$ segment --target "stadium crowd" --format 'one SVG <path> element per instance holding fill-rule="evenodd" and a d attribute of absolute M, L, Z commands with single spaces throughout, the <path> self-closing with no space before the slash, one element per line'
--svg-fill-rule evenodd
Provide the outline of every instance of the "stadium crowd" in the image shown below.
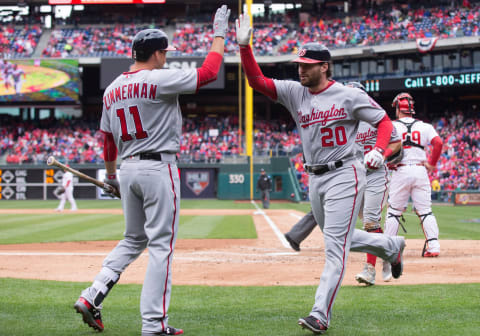
<path fill-rule="evenodd" d="M 463 112 L 459 111 L 436 119 L 432 122 L 444 143 L 441 155 L 437 165 L 437 170 L 428 175 L 433 186 L 437 184 L 442 191 L 466 190 L 480 190 L 480 118 L 472 113 L 472 118 L 465 118 Z M 303 167 L 302 153 L 291 157 L 292 165 L 295 167 L 298 180 L 302 191 L 308 193 L 308 176 Z M 428 154 L 431 149 L 431 145 L 427 149 Z"/>
<path fill-rule="evenodd" d="M 253 37 L 253 46 L 255 54 L 260 56 L 296 53 L 299 46 L 310 41 L 321 41 L 331 49 L 349 47 L 370 46 L 388 43 L 414 41 L 419 38 L 437 37 L 441 39 L 480 35 L 480 3 L 465 1 L 459 7 L 454 2 L 449 6 L 440 6 L 430 7 L 426 4 L 393 5 L 395 7 L 360 8 L 348 15 L 337 16 L 326 13 L 309 13 L 292 18 L 291 14 L 255 18 Z M 69 21 L 67 26 L 59 24 L 52 31 L 47 45 L 41 52 L 42 57 L 130 57 L 129 48 L 135 32 L 146 27 L 164 27 L 169 24 L 173 34 L 172 43 L 179 50 L 171 55 L 205 55 L 213 38 L 210 18 L 205 18 L 200 12 L 197 17 L 186 23 L 173 23 L 164 18 L 144 20 L 142 24 L 139 19 L 121 15 L 112 15 L 107 26 L 100 18 L 97 25 L 84 24 L 80 15 Z M 7 58 L 31 56 L 42 33 L 40 25 L 26 25 L 22 28 L 6 25 L 0 29 L 0 52 Z M 235 28 L 232 24 L 225 40 L 227 56 L 238 54 L 238 47 L 235 40 Z"/>
<path fill-rule="evenodd" d="M 112 26 L 76 28 L 68 28 L 56 29 L 52 32 L 47 45 L 42 52 L 42 57 L 74 57 L 83 56 L 106 57 L 131 57 L 130 53 L 132 38 L 139 29 L 147 28 L 144 26 L 136 26 L 133 24 L 126 25 L 122 24 L 117 24 Z"/>
<path fill-rule="evenodd" d="M 49 155 L 66 158 L 69 163 L 103 163 L 103 136 L 97 130 L 99 126 L 81 121 L 64 120 L 59 126 L 56 121 L 47 119 L 36 125 L 25 123 L 2 123 L 0 130 L 0 156 L 4 156 L 7 164 L 44 163 Z M 465 118 L 461 111 L 435 120 L 433 124 L 444 141 L 444 148 L 438 164 L 438 170 L 430 175 L 431 181 L 437 180 L 442 190 L 450 190 L 463 189 L 480 190 L 480 119 L 476 116 Z M 185 118 L 181 140 L 179 158 L 180 162 L 213 163 L 222 162 L 225 158 L 239 156 L 242 152 L 241 141 L 238 130 L 238 117 L 226 117 L 222 118 L 204 117 L 206 118 Z M 256 120 L 254 127 L 254 154 L 260 156 L 290 156 L 303 192 L 308 191 L 308 177 L 303 168 L 300 137 L 291 121 L 276 121 Z"/>
<path fill-rule="evenodd" d="M 40 25 L 26 25 L 21 27 L 8 24 L 0 26 L 0 58 L 19 58 L 28 57 L 32 55 L 42 34 L 42 30 Z"/>

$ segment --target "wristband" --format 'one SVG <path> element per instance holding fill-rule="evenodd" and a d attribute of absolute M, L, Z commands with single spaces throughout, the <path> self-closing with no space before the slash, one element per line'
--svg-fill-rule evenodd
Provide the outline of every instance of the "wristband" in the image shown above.
<path fill-rule="evenodd" d="M 111 180 L 116 179 L 116 174 L 108 174 L 107 177 L 107 179 Z"/>
<path fill-rule="evenodd" d="M 379 147 L 375 147 L 374 149 L 378 151 L 380 154 L 384 155 L 385 151 L 385 150 Z"/>

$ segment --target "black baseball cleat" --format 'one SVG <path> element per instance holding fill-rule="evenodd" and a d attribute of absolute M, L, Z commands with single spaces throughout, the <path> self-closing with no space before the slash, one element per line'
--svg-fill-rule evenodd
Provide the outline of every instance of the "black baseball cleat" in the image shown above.
<path fill-rule="evenodd" d="M 173 327 L 169 326 L 167 326 L 167 327 L 163 332 L 153 333 L 146 332 L 142 332 L 142 336 L 163 336 L 176 335 L 180 335 L 184 334 L 183 330 L 181 329 L 177 329 Z"/>
<path fill-rule="evenodd" d="M 392 277 L 396 279 L 397 279 L 402 275 L 403 271 L 403 252 L 406 245 L 404 237 L 398 237 L 402 239 L 400 243 L 400 250 L 398 253 L 396 261 L 393 263 L 391 263 L 391 269 Z"/>
<path fill-rule="evenodd" d="M 284 235 L 286 239 L 289 243 L 293 250 L 294 249 L 296 251 L 300 251 L 300 245 L 293 240 L 288 234 L 289 233 L 285 234 Z"/>
<path fill-rule="evenodd" d="M 310 316 L 303 318 L 298 319 L 298 323 L 303 329 L 307 329 L 311 331 L 316 334 L 322 334 L 326 332 L 327 328 L 327 327 L 320 322 L 317 318 L 311 315 Z"/>
<path fill-rule="evenodd" d="M 104 330 L 104 326 L 102 322 L 100 310 L 93 307 L 87 300 L 82 297 L 80 297 L 74 305 L 75 310 L 82 315 L 84 323 L 88 324 L 92 328 L 100 332 Z"/>

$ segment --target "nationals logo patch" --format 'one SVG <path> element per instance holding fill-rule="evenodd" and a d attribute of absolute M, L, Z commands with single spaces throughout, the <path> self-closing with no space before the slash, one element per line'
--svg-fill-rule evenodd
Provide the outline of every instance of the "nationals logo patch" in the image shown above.
<path fill-rule="evenodd" d="M 190 172 L 186 172 L 185 179 L 188 187 L 197 196 L 202 193 L 209 184 L 209 172 L 198 172 L 192 171 L 193 172 L 188 171 Z"/>
<path fill-rule="evenodd" d="M 305 55 L 307 51 L 306 49 L 300 49 L 298 53 L 298 57 L 299 56 L 301 57 Z"/>

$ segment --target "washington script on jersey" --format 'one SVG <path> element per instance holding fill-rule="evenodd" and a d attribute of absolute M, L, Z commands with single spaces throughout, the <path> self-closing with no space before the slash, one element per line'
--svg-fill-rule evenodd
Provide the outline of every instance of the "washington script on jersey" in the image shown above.
<path fill-rule="evenodd" d="M 338 120 L 346 119 L 347 115 L 343 107 L 339 109 L 335 108 L 335 103 L 331 108 L 324 111 L 314 108 L 312 108 L 310 114 L 302 114 L 302 111 L 297 111 L 298 118 L 302 128 L 305 128 L 309 126 L 314 124 L 319 123 L 324 127 L 328 122 Z"/>
<path fill-rule="evenodd" d="M 377 129 L 373 130 L 369 128 L 368 131 L 364 132 L 358 132 L 356 138 L 356 142 L 364 144 L 366 142 L 373 139 L 376 139 L 377 135 Z"/>
<path fill-rule="evenodd" d="M 113 88 L 108 93 L 104 95 L 103 99 L 105 107 L 108 110 L 112 104 L 121 100 L 136 98 L 142 98 L 155 99 L 157 89 L 157 85 L 150 84 L 150 86 L 146 83 L 133 83 L 133 84 L 124 85 Z M 141 84 L 141 92 L 140 89 L 140 84 Z"/>

